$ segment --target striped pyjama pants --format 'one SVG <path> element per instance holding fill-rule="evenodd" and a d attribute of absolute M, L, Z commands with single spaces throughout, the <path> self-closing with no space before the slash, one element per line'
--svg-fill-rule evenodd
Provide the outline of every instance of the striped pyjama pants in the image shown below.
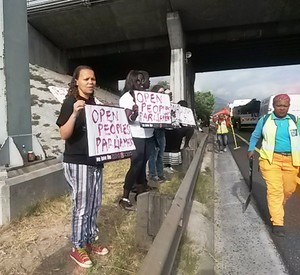
<path fill-rule="evenodd" d="M 95 239 L 98 233 L 98 228 L 96 222 L 98 211 L 100 210 L 102 199 L 102 167 L 91 166 L 79 164 L 67 163 L 63 163 L 64 167 L 64 174 L 67 181 L 72 189 L 72 199 L 73 203 L 72 214 L 72 236 L 71 241 L 75 247 L 84 247 L 88 243 L 92 243 Z"/>

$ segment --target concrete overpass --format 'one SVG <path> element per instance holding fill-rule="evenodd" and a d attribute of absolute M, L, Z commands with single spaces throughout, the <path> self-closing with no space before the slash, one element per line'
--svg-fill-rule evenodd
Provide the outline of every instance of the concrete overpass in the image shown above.
<path fill-rule="evenodd" d="M 32 0 L 28 1 L 28 22 L 64 53 L 67 59 L 67 69 L 70 73 L 74 67 L 81 63 L 87 63 L 93 66 L 96 70 L 100 80 L 105 86 L 116 87 L 114 84 L 117 79 L 124 79 L 128 71 L 133 68 L 141 68 L 149 71 L 151 76 L 171 75 L 171 83 L 173 90 L 181 84 L 172 79 L 172 74 L 176 74 L 175 79 L 181 78 L 187 71 L 190 77 L 181 88 L 186 89 L 191 93 L 193 89 L 193 73 L 197 72 L 265 66 L 296 64 L 300 62 L 299 48 L 300 44 L 300 2 L 296 0 L 287 1 L 277 0 L 257 0 L 233 1 L 211 0 L 200 1 L 188 0 L 116 0 L 54 1 Z M 189 60 L 187 69 L 180 66 L 186 66 L 185 57 L 186 52 L 191 52 L 192 56 Z M 174 65 L 173 60 L 179 59 L 180 65 Z"/>
<path fill-rule="evenodd" d="M 171 75 L 170 86 L 175 95 L 175 101 L 185 98 L 192 103 L 195 72 L 262 66 L 295 64 L 300 63 L 299 45 L 300 21 L 300 2 L 296 0 L 285 1 L 281 0 L 249 0 L 239 1 L 205 0 L 201 1 L 183 0 L 34 0 L 23 1 L 0 0 L 0 30 L 2 34 L 0 41 L 0 196 L 0 224 L 5 223 L 13 217 L 11 208 L 15 207 L 12 197 L 20 185 L 21 191 L 26 180 L 32 183 L 28 194 L 33 193 L 44 184 L 48 186 L 48 180 L 59 184 L 63 177 L 59 164 L 55 164 L 55 169 L 42 170 L 38 180 L 22 174 L 28 172 L 27 166 L 21 171 L 18 179 L 10 180 L 8 170 L 12 167 L 18 167 L 24 163 L 20 154 L 23 144 L 27 148 L 43 155 L 43 151 L 36 138 L 32 136 L 31 119 L 31 101 L 28 63 L 37 64 L 59 72 L 70 73 L 76 65 L 84 63 L 95 68 L 100 86 L 116 88 L 117 79 L 124 79 L 130 68 L 148 70 L 151 76 Z M 193 53 L 187 60 L 187 52 Z"/>
<path fill-rule="evenodd" d="M 0 40 L 0 103 L 0 119 L 0 144 L 4 143 L 7 138 L 12 136 L 19 150 L 24 143 L 28 149 L 33 147 L 31 139 L 30 99 L 28 61 L 59 72 L 70 73 L 76 65 L 84 63 L 91 65 L 96 70 L 98 82 L 101 86 L 116 88 L 117 79 L 124 79 L 128 71 L 133 68 L 148 70 L 151 76 L 171 75 L 170 85 L 175 100 L 186 99 L 193 104 L 193 91 L 195 72 L 263 66 L 295 64 L 300 63 L 300 2 L 296 0 L 250 0 L 239 1 L 209 0 L 198 1 L 188 0 L 37 0 L 18 1 L 0 0 L 0 10 L 1 20 L 0 29 L 3 34 Z M 185 58 L 188 52 L 192 53 L 190 59 Z M 9 154 L 5 153 L 5 159 L 9 158 Z"/>

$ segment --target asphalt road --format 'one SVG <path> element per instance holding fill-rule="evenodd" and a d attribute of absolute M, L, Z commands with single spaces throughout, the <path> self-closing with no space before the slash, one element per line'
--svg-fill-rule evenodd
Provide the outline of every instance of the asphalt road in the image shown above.
<path fill-rule="evenodd" d="M 285 216 L 286 236 L 283 238 L 276 237 L 271 232 L 271 223 L 266 201 L 266 189 L 265 184 L 260 172 L 258 170 L 258 154 L 255 153 L 253 168 L 253 186 L 252 191 L 254 199 L 260 212 L 261 217 L 270 230 L 270 234 L 288 270 L 291 275 L 300 275 L 300 216 L 299 212 L 300 200 L 300 185 L 297 190 L 288 201 L 285 208 Z M 250 129 L 246 129 L 242 131 L 235 131 L 236 135 L 237 147 L 235 144 L 231 132 L 229 135 L 229 147 L 236 162 L 241 172 L 247 183 L 249 183 L 249 163 L 247 157 L 248 144 L 252 130 Z"/>

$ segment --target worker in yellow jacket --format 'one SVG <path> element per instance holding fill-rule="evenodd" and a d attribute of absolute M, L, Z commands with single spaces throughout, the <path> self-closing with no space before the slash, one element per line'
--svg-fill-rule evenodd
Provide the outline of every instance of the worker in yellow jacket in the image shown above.
<path fill-rule="evenodd" d="M 217 120 L 215 121 L 217 138 L 218 146 L 218 151 L 220 152 L 224 151 L 225 152 L 227 151 L 228 137 L 228 129 L 230 126 L 229 117 L 225 114 L 221 113 L 220 115 L 219 113 Z"/>
<path fill-rule="evenodd" d="M 299 171 L 300 163 L 300 138 L 299 134 L 300 128 L 299 122 L 293 115 L 288 113 L 290 102 L 290 97 L 286 94 L 279 94 L 274 97 L 273 102 L 274 112 L 263 117 L 259 120 L 256 127 L 251 136 L 248 151 L 248 158 L 253 157 L 255 145 L 262 136 L 262 145 L 260 150 L 259 165 L 261 171 L 267 187 L 267 202 L 272 224 L 272 231 L 276 236 L 285 237 L 284 220 L 284 206 L 286 201 L 296 189 L 297 185 L 297 175 Z"/>

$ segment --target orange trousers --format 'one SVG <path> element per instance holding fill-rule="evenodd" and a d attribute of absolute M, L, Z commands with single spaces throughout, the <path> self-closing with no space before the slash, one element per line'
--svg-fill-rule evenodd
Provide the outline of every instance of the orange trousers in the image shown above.
<path fill-rule="evenodd" d="M 284 156 L 280 154 L 274 153 L 272 165 L 268 160 L 259 158 L 259 164 L 262 175 L 266 183 L 267 187 L 267 199 L 268 207 L 271 218 L 272 224 L 282 226 L 284 225 L 284 205 L 287 200 L 292 194 L 296 190 L 297 184 L 297 175 L 299 171 L 299 167 L 292 165 L 292 156 Z"/>

